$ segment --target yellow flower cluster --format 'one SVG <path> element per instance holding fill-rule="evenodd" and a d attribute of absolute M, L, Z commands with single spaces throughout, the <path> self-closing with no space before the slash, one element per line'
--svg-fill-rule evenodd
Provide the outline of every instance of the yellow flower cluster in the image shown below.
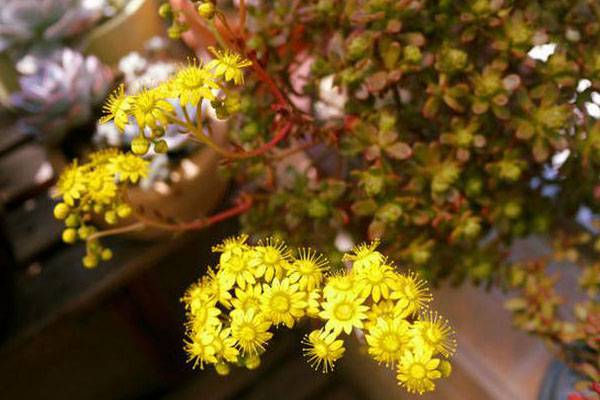
<path fill-rule="evenodd" d="M 97 230 L 92 224 L 94 215 L 101 215 L 108 224 L 116 224 L 119 219 L 128 217 L 133 209 L 123 200 L 123 191 L 128 184 L 136 184 L 142 178 L 147 176 L 149 167 L 148 162 L 139 157 L 129 153 L 122 153 L 115 149 L 111 149 L 92 153 L 88 162 L 79 166 L 77 159 L 60 174 L 56 189 L 56 197 L 61 197 L 62 201 L 55 206 L 54 215 L 57 219 L 64 220 L 65 226 L 62 236 L 63 241 L 67 243 L 74 243 L 77 239 L 86 240 L 87 244 L 87 251 L 83 261 L 84 267 L 91 268 L 96 267 L 100 260 L 106 260 L 111 258 L 112 254 L 110 250 L 102 247 L 98 240 L 89 240 Z"/>
<path fill-rule="evenodd" d="M 347 268 L 335 272 L 325 257 L 310 249 L 303 249 L 293 252 L 277 240 L 269 239 L 254 246 L 248 244 L 246 235 L 227 239 L 212 250 L 221 253 L 218 267 L 189 288 L 183 298 L 188 316 L 186 350 L 195 367 L 213 364 L 218 374 L 228 374 L 230 364 L 242 365 L 252 370 L 257 367 L 275 328 L 283 325 L 290 329 L 304 319 L 311 318 L 321 320 L 321 327 L 307 334 L 303 341 L 305 357 L 312 366 L 325 372 L 332 370 L 345 351 L 344 339 L 353 333 L 366 344 L 369 355 L 378 362 L 397 369 L 398 382 L 410 392 L 422 393 L 434 390 L 435 380 L 449 375 L 451 370 L 449 360 L 456 347 L 453 331 L 445 320 L 426 309 L 432 297 L 424 282 L 414 274 L 401 274 L 376 248 L 378 243 L 360 245 L 344 257 Z"/>
<path fill-rule="evenodd" d="M 123 85 L 117 88 L 108 99 L 104 107 L 105 115 L 99 122 L 104 123 L 112 120 L 120 130 L 124 130 L 131 116 L 140 128 L 138 136 L 132 140 L 131 148 L 134 154 L 143 155 L 147 153 L 152 145 L 156 152 L 166 152 L 168 148 L 163 136 L 168 125 L 178 125 L 183 133 L 192 133 L 200 139 L 204 136 L 201 125 L 201 108 L 203 100 L 208 101 L 215 109 L 219 118 L 226 118 L 239 109 L 239 96 L 227 96 L 226 82 L 231 81 L 236 85 L 243 84 L 243 68 L 253 65 L 250 61 L 243 59 L 240 55 L 228 50 L 224 51 L 209 48 L 216 58 L 204 65 L 195 61 L 182 68 L 170 79 L 155 87 L 144 89 L 133 95 L 127 95 Z M 198 115 L 196 120 L 191 119 L 187 106 L 197 110 Z"/>

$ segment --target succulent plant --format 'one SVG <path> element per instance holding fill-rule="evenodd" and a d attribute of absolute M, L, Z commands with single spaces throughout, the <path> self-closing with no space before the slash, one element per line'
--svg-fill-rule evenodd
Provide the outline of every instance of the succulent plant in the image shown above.
<path fill-rule="evenodd" d="M 28 52 L 41 53 L 46 53 L 58 47 L 67 39 L 71 38 L 87 29 L 94 23 L 101 18 L 102 12 L 101 8 L 83 0 L 0 0 L 0 52 L 8 51 L 18 59 Z"/>
<path fill-rule="evenodd" d="M 103 101 L 112 83 L 113 74 L 109 68 L 101 64 L 95 56 L 85 56 L 69 48 L 64 48 L 54 52 L 49 58 L 41 58 L 29 57 L 25 60 L 29 71 L 20 78 L 21 91 L 12 95 L 12 103 L 21 112 L 22 116 L 19 122 L 25 131 L 31 134 L 40 135 L 45 142 L 52 143 L 59 143 L 66 132 L 70 129 L 89 121 L 93 114 L 93 109 Z"/>

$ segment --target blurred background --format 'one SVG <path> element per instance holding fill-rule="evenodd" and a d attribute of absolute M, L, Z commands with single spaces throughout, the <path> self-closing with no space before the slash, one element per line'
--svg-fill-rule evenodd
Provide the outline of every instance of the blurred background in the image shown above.
<path fill-rule="evenodd" d="M 117 81 L 125 80 L 130 86 L 159 81 L 173 71 L 175 65 L 192 53 L 182 45 L 168 40 L 168 28 L 158 16 L 159 0 L 0 0 L 0 269 L 0 336 L 0 398 L 7 399 L 372 399 L 411 398 L 397 387 L 393 373 L 378 367 L 353 347 L 334 373 L 326 375 L 313 371 L 300 356 L 300 339 L 307 328 L 280 332 L 259 370 L 235 370 L 225 379 L 212 371 L 192 370 L 182 349 L 184 310 L 179 300 L 187 286 L 205 271 L 203 266 L 214 264 L 209 248 L 239 228 L 235 220 L 205 230 L 151 242 L 142 237 L 118 238 L 108 242 L 118 256 L 99 268 L 89 270 L 81 268 L 82 247 L 65 245 L 60 239 L 63 224 L 52 217 L 52 189 L 59 171 L 67 162 L 94 147 L 127 145 L 127 135 L 120 137 L 113 126 L 96 126 L 104 99 Z M 440 382 L 438 391 L 423 398 L 516 400 L 567 398 L 554 387 L 569 386 L 570 378 L 541 343 L 512 328 L 509 313 L 503 309 L 504 295 L 468 286 L 459 291 L 443 287 L 435 289 L 435 308 L 448 317 L 457 332 L 459 343 L 452 376 Z M 214 188 L 215 198 L 206 200 L 205 210 L 216 210 L 229 196 L 227 184 L 204 172 L 217 161 L 186 145 L 173 145 L 170 154 L 153 157 L 152 179 L 146 182 L 148 203 L 168 201 L 183 214 L 190 204 L 196 208 L 198 199 L 188 199 L 186 188 L 200 184 Z M 523 245 L 530 251 L 537 243 Z"/>

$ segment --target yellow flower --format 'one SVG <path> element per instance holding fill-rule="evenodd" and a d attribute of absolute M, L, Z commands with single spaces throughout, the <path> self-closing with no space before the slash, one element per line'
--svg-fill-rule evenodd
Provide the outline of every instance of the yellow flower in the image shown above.
<path fill-rule="evenodd" d="M 380 241 L 374 241 L 368 244 L 364 243 L 354 247 L 352 251 L 353 254 L 345 254 L 342 261 L 352 261 L 353 263 L 352 267 L 354 272 L 359 272 L 364 269 L 373 264 L 379 264 L 384 262 L 384 256 L 379 252 L 375 250 L 379 245 Z"/>
<path fill-rule="evenodd" d="M 307 305 L 305 298 L 307 294 L 298 291 L 298 285 L 294 284 L 290 284 L 290 280 L 286 278 L 281 281 L 275 278 L 270 285 L 265 284 L 263 287 L 263 294 L 261 298 L 261 310 L 266 317 L 270 319 L 274 326 L 283 323 L 289 328 L 293 327 L 295 321 L 304 315 L 304 310 Z"/>
<path fill-rule="evenodd" d="M 215 350 L 215 355 L 219 358 L 225 360 L 229 362 L 237 362 L 239 351 L 235 346 L 237 341 L 231 336 L 231 328 L 222 328 L 214 338 L 212 345 Z"/>
<path fill-rule="evenodd" d="M 216 307 L 199 299 L 195 299 L 190 303 L 189 320 L 187 327 L 191 332 L 195 333 L 202 332 L 210 328 L 217 327 L 220 323 L 219 316 L 222 312 Z"/>
<path fill-rule="evenodd" d="M 88 193 L 92 201 L 99 204 L 109 204 L 115 199 L 117 192 L 117 187 L 114 176 L 105 166 L 95 168 L 95 169 L 87 175 Z"/>
<path fill-rule="evenodd" d="M 235 282 L 240 288 L 244 289 L 247 284 L 254 285 L 256 282 L 254 269 L 249 262 L 249 252 L 241 249 L 242 248 L 237 248 L 223 253 L 220 258 L 220 266 L 219 275 L 220 279 L 226 282 Z"/>
<path fill-rule="evenodd" d="M 119 181 L 123 182 L 128 180 L 133 183 L 137 183 L 139 179 L 147 176 L 149 171 L 149 162 L 135 155 L 129 153 L 127 154 L 119 154 L 113 157 L 109 160 L 108 169 L 111 173 L 115 174 Z"/>
<path fill-rule="evenodd" d="M 198 282 L 192 284 L 186 291 L 181 299 L 182 302 L 184 303 L 187 310 L 191 310 L 192 304 L 196 303 L 200 304 L 204 304 L 204 303 L 213 305 L 217 303 L 216 302 L 211 294 L 207 289 L 205 282 L 206 281 L 204 278 Z"/>
<path fill-rule="evenodd" d="M 365 313 L 369 308 L 363 304 L 364 298 L 349 296 L 329 298 L 322 306 L 324 310 L 318 315 L 326 321 L 325 330 L 336 332 L 336 335 L 343 331 L 347 334 L 351 333 L 353 327 L 362 328 L 364 323 L 361 321 L 367 317 Z"/>
<path fill-rule="evenodd" d="M 164 128 L 168 123 L 168 115 L 174 111 L 174 106 L 166 100 L 166 90 L 164 86 L 161 86 L 149 89 L 145 89 L 134 96 L 132 110 L 135 118 L 141 128 L 147 127 L 156 128 L 159 122 Z"/>
<path fill-rule="evenodd" d="M 304 356 L 306 356 L 310 365 L 317 370 L 321 368 L 324 373 L 333 370 L 335 361 L 336 361 L 342 357 L 345 351 L 342 340 L 337 340 L 337 335 L 332 332 L 327 332 L 322 329 L 320 330 L 315 330 L 303 339 L 303 344 L 307 347 L 303 349 Z"/>
<path fill-rule="evenodd" d="M 313 318 L 317 318 L 319 313 L 321 310 L 321 289 L 315 289 L 309 292 L 308 291 L 308 296 L 306 312 L 307 316 Z"/>
<path fill-rule="evenodd" d="M 456 342 L 452 328 L 449 326 L 448 321 L 440 316 L 435 312 L 430 312 L 425 314 L 418 320 L 413 323 L 411 332 L 415 346 L 426 346 L 431 348 L 434 353 L 439 353 L 446 357 L 452 356 L 456 349 Z"/>
<path fill-rule="evenodd" d="M 86 189 L 85 182 L 85 176 L 75 160 L 73 164 L 63 170 L 58 180 L 57 187 L 58 194 L 62 197 L 65 203 L 70 206 L 74 206 L 75 200 L 79 200 L 82 194 Z"/>
<path fill-rule="evenodd" d="M 220 270 L 216 274 L 213 269 L 209 267 L 208 270 L 207 275 L 205 278 L 205 283 L 207 290 L 215 300 L 215 302 L 218 302 L 228 308 L 230 307 L 230 301 L 232 297 L 229 291 L 233 286 L 234 284 L 233 278 L 223 277 Z"/>
<path fill-rule="evenodd" d="M 223 254 L 221 255 L 234 251 L 234 250 L 239 251 L 244 251 L 249 249 L 250 247 L 246 242 L 248 239 L 248 235 L 243 234 L 241 235 L 227 238 L 221 243 L 212 247 L 212 252 L 218 252 Z"/>
<path fill-rule="evenodd" d="M 427 286 L 426 282 L 418 278 L 414 272 L 407 275 L 399 275 L 400 280 L 398 288 L 391 295 L 391 299 L 397 299 L 396 312 L 400 315 L 410 315 L 415 313 L 427 306 L 432 300 L 432 296 Z"/>
<path fill-rule="evenodd" d="M 214 80 L 215 76 L 211 71 L 194 64 L 181 69 L 177 74 L 172 82 L 170 89 L 172 90 L 174 97 L 178 97 L 182 106 L 189 104 L 193 106 L 197 106 L 201 102 L 203 98 L 212 101 L 215 97 L 211 90 L 220 88 Z"/>
<path fill-rule="evenodd" d="M 105 164 L 112 158 L 122 153 L 118 149 L 114 148 L 110 148 L 106 149 L 99 150 L 94 152 L 89 155 L 90 163 L 92 165 L 98 165 Z"/>
<path fill-rule="evenodd" d="M 351 296 L 356 293 L 355 288 L 354 274 L 346 272 L 344 273 L 337 273 L 328 277 L 323 292 L 326 299 L 342 296 Z"/>
<path fill-rule="evenodd" d="M 390 296 L 390 292 L 398 288 L 399 279 L 397 275 L 391 267 L 382 263 L 371 263 L 371 264 L 361 269 L 355 273 L 356 279 L 356 289 L 361 292 L 362 296 L 366 297 L 370 295 L 375 302 L 379 302 L 380 298 L 388 299 Z"/>
<path fill-rule="evenodd" d="M 370 329 L 366 337 L 367 342 L 369 346 L 368 351 L 376 361 L 384 363 L 387 366 L 393 366 L 399 360 L 411 338 L 409 331 L 410 324 L 405 320 L 399 318 L 390 320 L 381 318 L 377 320 L 376 325 Z"/>
<path fill-rule="evenodd" d="M 288 268 L 290 255 L 289 251 L 283 242 L 278 241 L 275 239 L 268 239 L 264 242 L 259 243 L 259 246 L 256 246 L 250 258 L 250 264 L 255 270 L 256 277 L 263 277 L 268 282 L 272 281 L 274 277 L 281 279 L 283 278 L 285 270 Z"/>
<path fill-rule="evenodd" d="M 241 69 L 252 65 L 252 62 L 246 59 L 243 59 L 240 55 L 229 50 L 222 51 L 209 46 L 209 51 L 217 58 L 210 61 L 205 68 L 214 70 L 215 76 L 224 76 L 226 81 L 233 80 L 236 85 L 240 85 L 244 83 L 244 76 Z"/>
<path fill-rule="evenodd" d="M 328 268 L 328 261 L 321 255 L 311 249 L 303 249 L 305 248 L 299 250 L 299 255 L 297 259 L 293 261 L 289 267 L 288 275 L 291 281 L 298 283 L 300 289 L 312 290 L 320 285 L 323 279 L 323 271 Z"/>
<path fill-rule="evenodd" d="M 366 328 L 370 329 L 377 324 L 378 319 L 382 318 L 388 320 L 396 318 L 403 317 L 398 315 L 395 311 L 395 302 L 391 300 L 383 300 L 378 303 L 372 304 L 368 312 L 367 313 L 368 319 L 365 324 Z"/>
<path fill-rule="evenodd" d="M 124 85 L 121 84 L 110 96 L 103 108 L 103 109 L 106 114 L 100 119 L 100 123 L 104 124 L 113 119 L 115 124 L 122 132 L 127 124 L 129 116 L 132 110 L 132 98 L 126 95 L 124 91 Z"/>
<path fill-rule="evenodd" d="M 397 378 L 400 386 L 404 386 L 409 393 L 417 393 L 422 394 L 428 391 L 432 391 L 436 388 L 433 380 L 441 378 L 443 374 L 437 369 L 440 365 L 440 360 L 432 357 L 432 351 L 422 348 L 418 348 L 413 351 L 406 351 L 402 356 L 399 364 Z"/>
<path fill-rule="evenodd" d="M 215 363 L 217 360 L 215 355 L 216 351 L 215 347 L 212 345 L 214 340 L 214 333 L 207 331 L 198 333 L 185 342 L 185 350 L 188 354 L 188 362 L 193 362 L 193 368 L 195 368 L 199 365 L 202 370 L 204 367 L 204 363 Z"/>
<path fill-rule="evenodd" d="M 243 354 L 257 354 L 260 350 L 264 350 L 266 343 L 272 338 L 272 333 L 268 331 L 271 326 L 271 322 L 260 313 L 251 310 L 245 313 L 233 314 L 231 322 L 231 333 L 233 338 L 237 340 L 237 344 Z"/>
<path fill-rule="evenodd" d="M 260 307 L 260 302 L 262 293 L 262 289 L 260 283 L 255 285 L 248 285 L 245 290 L 238 288 L 235 289 L 235 297 L 230 301 L 233 307 L 232 314 L 240 312 L 244 313 L 250 310 L 259 311 Z"/>

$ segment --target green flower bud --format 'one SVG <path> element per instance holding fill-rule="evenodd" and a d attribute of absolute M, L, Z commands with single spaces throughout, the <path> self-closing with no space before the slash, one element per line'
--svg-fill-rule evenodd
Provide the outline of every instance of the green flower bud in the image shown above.
<path fill-rule="evenodd" d="M 159 140 L 154 143 L 154 151 L 157 153 L 162 154 L 167 153 L 169 149 L 168 146 L 167 142 L 164 140 Z"/>
<path fill-rule="evenodd" d="M 165 19 L 169 18 L 169 19 L 173 17 L 173 11 L 171 5 L 167 2 L 162 4 L 159 8 L 158 13 L 161 17 Z"/>
<path fill-rule="evenodd" d="M 65 220 L 65 225 L 70 228 L 74 228 L 78 226 L 79 226 L 80 220 L 79 216 L 78 215 L 73 213 L 74 214 L 70 214 Z"/>
<path fill-rule="evenodd" d="M 211 2 L 204 2 L 198 6 L 198 12 L 201 17 L 209 20 L 213 18 L 215 14 L 216 10 L 216 9 L 215 5 Z"/>
<path fill-rule="evenodd" d="M 91 227 L 87 226 L 81 226 L 77 231 L 78 235 L 80 239 L 85 240 L 89 237 L 89 235 L 93 233 L 93 229 Z"/>
<path fill-rule="evenodd" d="M 444 377 L 448 377 L 451 373 L 452 369 L 451 364 L 449 361 L 445 360 L 441 360 L 438 369 L 441 373 L 443 378 Z"/>
<path fill-rule="evenodd" d="M 180 39 L 182 34 L 184 30 L 182 26 L 176 23 L 173 24 L 173 25 L 169 27 L 167 32 L 170 39 L 175 40 L 176 40 Z"/>
<path fill-rule="evenodd" d="M 239 94 L 235 93 L 230 93 L 226 98 L 224 102 L 224 105 L 227 110 L 228 114 L 233 114 L 237 112 L 241 109 L 241 102 Z"/>

